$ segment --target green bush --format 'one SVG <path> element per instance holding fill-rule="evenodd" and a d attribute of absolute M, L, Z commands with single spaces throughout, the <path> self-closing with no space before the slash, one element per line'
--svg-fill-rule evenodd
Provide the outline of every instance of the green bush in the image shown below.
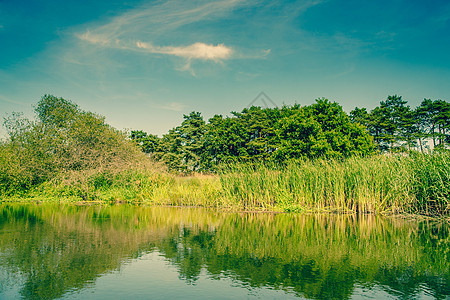
<path fill-rule="evenodd" d="M 44 95 L 35 108 L 36 119 L 32 121 L 26 119 L 16 113 L 5 119 L 4 123 L 10 138 L 0 145 L 0 192 L 4 194 L 23 193 L 40 184 L 69 172 L 73 174 L 87 170 L 95 170 L 100 173 L 105 170 L 111 170 L 118 171 L 148 164 L 148 159 L 125 134 L 106 124 L 104 118 L 90 112 L 83 111 L 71 101 L 48 95 Z M 94 185 L 108 185 L 112 182 L 99 177 L 94 180 Z"/>

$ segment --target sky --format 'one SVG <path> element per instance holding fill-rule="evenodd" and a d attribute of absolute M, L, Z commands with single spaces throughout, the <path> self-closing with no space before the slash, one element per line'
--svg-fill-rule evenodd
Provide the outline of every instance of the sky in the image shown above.
<path fill-rule="evenodd" d="M 33 118 L 33 108 L 45 93 L 71 100 L 83 109 L 104 116 L 109 124 L 121 130 L 142 130 L 160 136 L 181 123 L 184 115 L 194 111 L 200 111 L 206 120 L 215 114 L 230 115 L 230 111 L 242 111 L 263 91 L 278 106 L 295 104 L 308 105 L 323 97 L 339 103 L 348 112 L 357 107 L 366 107 L 370 111 L 389 95 L 399 94 L 414 108 L 425 98 L 450 100 L 450 1 L 396 0 L 363 1 L 349 0 L 309 0 L 287 1 L 229 0 L 206 1 L 78 0 L 0 0 L 0 119 L 14 112 L 22 112 L 28 117 Z M 254 105 L 266 106 L 259 99 Z M 0 129 L 0 136 L 5 135 L 5 129 Z"/>

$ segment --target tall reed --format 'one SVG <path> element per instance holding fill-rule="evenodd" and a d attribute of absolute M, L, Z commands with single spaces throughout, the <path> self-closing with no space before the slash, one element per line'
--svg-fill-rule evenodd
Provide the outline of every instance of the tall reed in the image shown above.
<path fill-rule="evenodd" d="M 450 210 L 450 153 L 437 153 L 426 155 L 419 154 L 403 155 L 380 155 L 368 157 L 354 157 L 343 160 L 325 159 L 289 161 L 285 166 L 272 163 L 240 164 L 229 165 L 222 169 L 220 175 L 224 196 L 233 200 L 235 204 L 245 208 L 280 209 L 286 211 L 312 210 L 327 211 L 334 210 L 364 213 L 371 212 L 395 212 L 421 213 L 430 215 L 441 214 L 447 214 Z"/>
<path fill-rule="evenodd" d="M 377 213 L 381 212 L 435 215 L 448 215 L 450 211 L 450 152 L 445 152 L 431 154 L 389 155 L 379 155 L 368 157 L 353 157 L 343 160 L 332 159 L 294 160 L 282 164 L 270 163 L 238 163 L 222 166 L 218 175 L 177 176 L 151 166 L 132 166 L 114 169 L 69 171 L 62 173 L 32 189 L 24 196 L 45 201 L 52 199 L 59 201 L 92 201 L 144 203 L 158 205 L 200 206 L 241 210 L 312 211 L 335 211 L 357 213 Z"/>

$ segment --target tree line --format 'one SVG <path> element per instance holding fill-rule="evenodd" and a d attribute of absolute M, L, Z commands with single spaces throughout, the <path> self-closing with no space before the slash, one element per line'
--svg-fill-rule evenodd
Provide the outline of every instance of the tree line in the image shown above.
<path fill-rule="evenodd" d="M 181 172 L 200 171 L 210 171 L 223 162 L 275 161 L 280 162 L 292 159 L 326 157 L 343 158 L 355 155 L 363 156 L 386 151 L 410 151 L 414 149 L 423 152 L 428 141 L 432 142 L 433 148 L 443 148 L 450 143 L 450 104 L 443 100 L 434 100 L 426 99 L 416 108 L 412 109 L 400 95 L 389 96 L 370 112 L 365 108 L 356 108 L 347 114 L 338 103 L 323 98 L 319 99 L 312 105 L 302 106 L 298 104 L 276 108 L 264 108 L 252 106 L 239 112 L 232 112 L 230 117 L 219 115 L 215 115 L 206 122 L 198 111 L 183 116 L 183 122 L 161 137 L 138 130 L 131 131 L 130 138 L 139 144 L 143 151 L 157 160 L 165 163 L 170 169 Z"/>
<path fill-rule="evenodd" d="M 450 103 L 443 100 L 438 100 L 424 99 L 420 105 L 413 109 L 407 103 L 401 96 L 394 95 L 387 97 L 386 101 L 381 101 L 379 106 L 368 112 L 366 108 L 356 108 L 350 112 L 351 122 L 356 122 L 365 126 L 375 142 L 379 151 L 390 151 L 397 149 L 405 148 L 409 150 L 416 149 L 424 153 L 428 141 L 433 143 L 426 148 L 445 148 L 445 145 L 450 145 Z"/>

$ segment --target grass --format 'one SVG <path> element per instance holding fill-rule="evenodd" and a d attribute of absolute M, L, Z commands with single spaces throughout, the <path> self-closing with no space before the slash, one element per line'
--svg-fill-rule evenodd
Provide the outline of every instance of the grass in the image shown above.
<path fill-rule="evenodd" d="M 435 152 L 434 154 L 388 155 L 380 155 L 368 157 L 354 157 L 343 160 L 324 159 L 291 161 L 282 165 L 271 163 L 237 164 L 223 166 L 217 175 L 178 176 L 166 172 L 160 168 L 134 166 L 112 171 L 113 169 L 73 171 L 59 174 L 52 179 L 33 188 L 19 199 L 47 201 L 80 202 L 97 201 L 111 203 L 143 203 L 157 205 L 198 206 L 237 210 L 247 210 L 301 212 L 386 213 L 408 213 L 430 215 L 448 215 L 450 210 L 450 154 L 446 152 Z M 17 195 L 6 199 L 18 200 Z"/>
<path fill-rule="evenodd" d="M 344 160 L 325 159 L 290 161 L 285 166 L 281 166 L 273 164 L 233 165 L 224 169 L 221 174 L 221 182 L 223 190 L 226 196 L 245 208 L 250 207 L 257 207 L 265 209 L 288 211 L 336 211 L 362 213 L 378 213 L 382 212 L 401 213 L 411 213 L 431 215 L 447 215 L 450 210 L 450 153 L 436 153 L 428 155 L 416 154 L 407 156 L 397 155 L 380 155 L 368 157 L 355 157 Z"/>

